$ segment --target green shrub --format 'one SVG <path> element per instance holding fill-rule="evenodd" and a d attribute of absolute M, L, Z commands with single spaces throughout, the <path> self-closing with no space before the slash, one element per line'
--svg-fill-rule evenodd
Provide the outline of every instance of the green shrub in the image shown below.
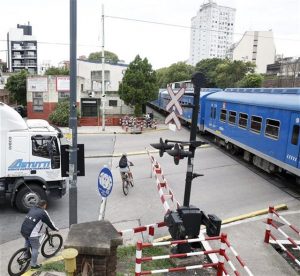
<path fill-rule="evenodd" d="M 58 126 L 68 126 L 69 124 L 70 107 L 68 106 L 70 105 L 69 101 L 65 100 L 57 103 L 56 108 L 49 116 L 49 120 L 54 124 Z M 79 111 L 77 111 L 77 120 L 79 117 Z"/>

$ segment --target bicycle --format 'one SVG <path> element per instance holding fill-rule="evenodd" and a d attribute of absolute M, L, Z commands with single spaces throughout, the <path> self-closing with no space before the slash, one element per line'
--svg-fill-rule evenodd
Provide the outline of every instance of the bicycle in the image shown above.
<path fill-rule="evenodd" d="M 31 256 L 31 248 L 24 247 L 16 251 L 11 258 L 8 264 L 8 272 L 10 276 L 20 276 L 26 271 L 30 264 Z M 63 243 L 63 239 L 61 235 L 57 233 L 53 234 L 52 235 L 49 231 L 47 227 L 45 233 L 41 236 L 40 241 L 41 245 L 41 253 L 43 257 L 48 258 L 53 257 L 61 248 Z"/>
<path fill-rule="evenodd" d="M 120 172 L 122 181 L 122 187 L 124 195 L 127 196 L 129 192 L 129 188 L 130 186 L 133 187 L 134 185 L 133 181 L 132 174 L 129 170 L 129 172 L 122 172 L 122 171 Z M 128 165 L 133 166 L 133 163 L 131 162 L 128 163 L 130 164 Z M 118 165 L 117 167 L 119 167 Z"/>

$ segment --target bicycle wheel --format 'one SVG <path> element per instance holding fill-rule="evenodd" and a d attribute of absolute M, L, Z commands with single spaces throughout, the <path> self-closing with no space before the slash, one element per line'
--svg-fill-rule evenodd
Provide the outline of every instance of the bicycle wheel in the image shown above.
<path fill-rule="evenodd" d="M 59 234 L 50 234 L 43 243 L 41 249 L 41 254 L 46 258 L 52 257 L 53 256 L 61 249 L 63 242 L 62 236 Z"/>
<path fill-rule="evenodd" d="M 123 180 L 122 184 L 123 188 L 123 192 L 125 196 L 127 196 L 129 191 L 129 184 L 127 180 Z"/>
<path fill-rule="evenodd" d="M 29 249 L 25 248 L 22 248 L 20 249 L 14 253 L 10 260 L 8 264 L 8 272 L 10 276 L 19 276 L 23 274 L 27 269 L 30 263 L 31 257 L 30 259 L 30 255 L 28 258 L 27 250 Z"/>

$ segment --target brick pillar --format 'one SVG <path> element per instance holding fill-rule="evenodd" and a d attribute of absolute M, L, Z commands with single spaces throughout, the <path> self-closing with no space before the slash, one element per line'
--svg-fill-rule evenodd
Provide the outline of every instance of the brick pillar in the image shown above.
<path fill-rule="evenodd" d="M 79 253 L 76 259 L 76 275 L 80 275 L 87 273 L 86 275 L 101 276 L 116 276 L 117 254 L 117 247 L 123 243 L 121 235 L 115 229 L 110 222 L 103 220 L 101 221 L 97 221 L 78 224 L 71 226 L 67 239 L 64 245 L 64 248 L 73 248 L 77 249 Z"/>

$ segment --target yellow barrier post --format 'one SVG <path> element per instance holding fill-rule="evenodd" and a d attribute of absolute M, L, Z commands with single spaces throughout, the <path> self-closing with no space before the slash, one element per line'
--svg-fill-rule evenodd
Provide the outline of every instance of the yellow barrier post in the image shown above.
<path fill-rule="evenodd" d="M 76 269 L 76 256 L 78 255 L 78 251 L 77 250 L 72 248 L 67 248 L 69 249 L 64 249 L 62 253 L 62 257 L 64 258 L 65 264 L 65 271 L 66 271 L 68 276 L 72 276 Z"/>

